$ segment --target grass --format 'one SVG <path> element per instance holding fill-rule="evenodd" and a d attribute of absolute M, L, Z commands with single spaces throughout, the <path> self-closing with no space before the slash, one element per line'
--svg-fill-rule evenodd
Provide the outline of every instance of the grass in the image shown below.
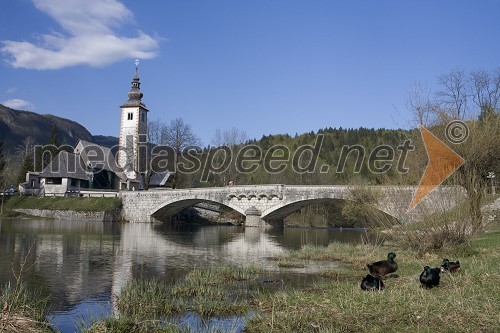
<path fill-rule="evenodd" d="M 498 265 L 500 261 L 500 233 L 483 234 L 469 245 L 446 248 L 419 254 L 414 251 L 377 246 L 334 243 L 325 248 L 306 247 L 290 254 L 289 258 L 317 260 L 338 260 L 347 264 L 347 270 L 339 272 L 328 269 L 319 274 L 324 278 L 308 288 L 301 290 L 282 290 L 272 294 L 257 294 L 255 301 L 258 306 L 257 316 L 250 320 L 246 327 L 249 332 L 433 332 L 494 332 L 500 325 L 500 273 Z M 359 285 L 363 277 L 367 272 L 365 263 L 385 258 L 388 252 L 394 250 L 397 254 L 396 260 L 399 265 L 398 278 L 386 278 L 385 283 L 386 289 L 381 292 L 366 292 L 361 290 Z M 447 274 L 442 275 L 440 287 L 429 291 L 419 287 L 418 277 L 424 265 L 439 266 L 443 257 L 462 261 L 462 272 L 453 275 Z"/>
<path fill-rule="evenodd" d="M 186 325 L 178 325 L 161 321 L 149 320 L 138 322 L 128 319 L 109 318 L 104 320 L 97 322 L 89 328 L 84 331 L 86 333 L 127 333 L 131 332 L 136 333 L 198 333 L 199 331 L 197 328 Z M 228 333 L 229 330 L 222 330 L 215 328 L 203 331 L 207 333 Z M 234 332 L 237 330 L 230 330 L 229 332 Z"/>
<path fill-rule="evenodd" d="M 118 208 L 121 206 L 121 202 L 120 198 L 101 198 L 93 197 L 89 198 L 73 197 L 40 197 L 18 196 L 14 196 L 8 198 L 4 204 L 4 216 L 16 216 L 14 209 L 30 209 L 53 210 L 68 210 L 82 212 L 97 212 L 113 210 Z"/>
<path fill-rule="evenodd" d="M 277 266 L 281 268 L 304 268 L 306 265 L 304 263 L 286 260 L 287 259 L 280 259 L 278 260 L 277 261 Z"/>

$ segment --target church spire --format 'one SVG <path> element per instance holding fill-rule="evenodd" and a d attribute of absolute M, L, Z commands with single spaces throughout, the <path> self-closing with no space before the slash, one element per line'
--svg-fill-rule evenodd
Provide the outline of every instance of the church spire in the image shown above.
<path fill-rule="evenodd" d="M 139 61 L 137 58 L 135 61 L 135 75 L 131 83 L 132 85 L 131 89 L 128 94 L 129 100 L 125 102 L 123 106 L 131 106 L 129 107 L 141 106 L 146 109 L 146 107 L 142 101 L 143 94 L 141 90 L 140 89 L 140 81 L 138 73 L 138 69 Z"/>

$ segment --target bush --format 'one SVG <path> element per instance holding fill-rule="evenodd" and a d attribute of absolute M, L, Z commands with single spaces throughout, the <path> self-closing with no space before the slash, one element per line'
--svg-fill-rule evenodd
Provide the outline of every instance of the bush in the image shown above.
<path fill-rule="evenodd" d="M 434 250 L 468 243 L 472 237 L 476 235 L 480 230 L 471 226 L 471 219 L 467 208 L 461 206 L 449 211 L 436 214 L 429 214 L 419 221 L 399 225 L 390 229 L 387 233 L 390 239 L 400 246 L 404 248 L 415 250 L 422 253 L 430 250 Z"/>

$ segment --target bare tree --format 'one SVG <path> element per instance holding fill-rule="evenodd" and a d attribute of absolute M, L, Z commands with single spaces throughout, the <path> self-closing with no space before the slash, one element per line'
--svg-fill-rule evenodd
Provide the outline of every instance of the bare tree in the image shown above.
<path fill-rule="evenodd" d="M 181 118 L 176 118 L 170 122 L 170 124 L 162 129 L 162 144 L 165 144 L 173 148 L 176 154 L 175 155 L 174 163 L 177 171 L 178 170 L 178 166 L 182 157 L 182 151 L 188 147 L 197 146 L 201 144 L 199 139 L 193 132 L 190 125 L 185 123 Z M 174 178 L 175 176 L 175 183 L 178 184 L 180 183 L 179 172 L 176 172 Z"/>
<path fill-rule="evenodd" d="M 25 181 L 26 173 L 30 171 L 35 171 L 35 163 L 41 164 L 42 155 L 35 156 L 35 142 L 33 137 L 29 136 L 23 140 L 21 145 L 18 145 L 15 149 L 18 161 L 22 168 L 19 171 L 17 180 L 20 184 Z M 36 161 L 37 158 L 40 161 Z"/>
<path fill-rule="evenodd" d="M 433 110 L 433 106 L 430 99 L 431 91 L 427 83 L 423 84 L 419 82 L 415 82 L 408 95 L 406 99 L 406 106 L 408 110 L 412 114 L 417 125 L 421 124 L 425 126 L 429 125 L 430 120 Z"/>
<path fill-rule="evenodd" d="M 230 128 L 232 129 L 221 131 L 221 129 L 216 129 L 212 142 L 213 146 L 217 147 L 226 146 L 230 148 L 234 155 L 236 155 L 236 150 L 237 146 L 243 144 L 247 140 L 247 136 L 245 131 L 240 130 L 235 127 Z M 217 181 L 223 185 L 227 185 L 229 181 L 237 182 L 236 176 L 237 176 L 233 163 L 231 163 L 229 168 L 226 169 L 220 176 L 222 177 Z M 217 166 L 221 165 L 223 163 L 221 154 L 216 154 L 214 157 L 214 161 Z"/>
<path fill-rule="evenodd" d="M 242 144 L 247 140 L 247 135 L 245 131 L 239 130 L 235 127 L 233 127 L 229 130 L 220 131 L 222 129 L 216 128 L 214 136 L 212 140 L 212 144 L 217 147 L 218 146 L 226 145 L 230 147 L 237 145 Z"/>
<path fill-rule="evenodd" d="M 155 145 L 161 145 L 162 143 L 162 133 L 165 126 L 165 124 L 163 124 L 159 118 L 152 120 L 148 119 L 148 142 Z"/>
<path fill-rule="evenodd" d="M 469 79 L 470 85 L 470 89 L 473 101 L 479 109 L 479 115 L 483 118 L 486 114 L 499 111 L 500 103 L 500 67 L 494 73 L 490 74 L 484 70 L 480 70 L 472 72 Z"/>
<path fill-rule="evenodd" d="M 469 126 L 469 137 L 464 143 L 455 146 L 455 151 L 465 159 L 465 163 L 456 172 L 458 183 L 466 189 L 468 196 L 469 208 L 471 216 L 472 227 L 479 230 L 482 226 L 482 217 L 481 206 L 484 193 L 487 186 L 487 178 L 488 172 L 500 170 L 500 161 L 498 157 L 500 154 L 500 115 L 495 112 L 490 114 L 486 114 L 481 120 L 473 122 L 468 122 Z"/>
<path fill-rule="evenodd" d="M 435 132 L 446 133 L 445 129 L 451 120 L 467 120 L 468 135 L 462 143 L 455 145 L 453 149 L 465 160 L 464 164 L 458 169 L 454 176 L 458 184 L 464 187 L 467 192 L 472 229 L 479 230 L 482 226 L 481 204 L 485 189 L 488 172 L 495 171 L 500 167 L 498 156 L 500 156 L 500 116 L 499 112 L 500 96 L 500 70 L 498 69 L 491 74 L 483 70 L 473 72 L 467 77 L 463 70 L 455 70 L 440 76 L 439 81 L 442 88 L 436 95 L 437 102 L 433 110 L 439 120 L 435 125 Z M 442 137 L 443 141 L 447 141 L 447 137 Z M 469 100 L 474 101 L 468 105 Z"/>
<path fill-rule="evenodd" d="M 425 121 L 424 110 L 429 112 L 431 123 L 427 125 L 432 127 L 432 131 L 445 142 L 449 141 L 447 126 L 454 120 L 463 120 L 465 140 L 459 143 L 454 142 L 453 150 L 465 160 L 464 164 L 451 176 L 455 183 L 464 187 L 467 192 L 467 198 L 470 216 L 470 227 L 474 230 L 480 230 L 482 226 L 482 219 L 481 206 L 487 183 L 488 172 L 497 172 L 500 167 L 500 115 L 499 111 L 500 103 L 500 68 L 492 72 L 488 72 L 484 70 L 475 71 L 467 75 L 461 70 L 454 70 L 439 77 L 440 90 L 429 103 L 430 108 L 421 108 L 426 102 L 425 94 L 419 90 L 410 92 L 407 102 L 408 109 L 412 112 L 416 119 Z M 418 166 L 425 159 L 418 151 L 410 161 Z"/>
<path fill-rule="evenodd" d="M 166 144 L 174 148 L 177 153 L 180 153 L 184 149 L 191 146 L 196 146 L 200 145 L 200 139 L 194 134 L 190 125 L 185 123 L 181 118 L 176 118 L 170 122 L 170 124 L 162 129 L 162 144 Z"/>
<path fill-rule="evenodd" d="M 29 136 L 24 139 L 23 138 L 22 144 L 18 145 L 15 149 L 17 155 L 18 155 L 23 159 L 27 156 L 33 156 L 34 151 L 35 141 L 33 137 Z"/>
<path fill-rule="evenodd" d="M 438 82 L 441 86 L 442 90 L 438 91 L 436 95 L 439 103 L 441 107 L 440 110 L 444 110 L 452 113 L 452 117 L 456 119 L 465 119 L 468 105 L 467 106 L 468 99 L 467 78 L 465 72 L 461 69 L 455 69 L 448 73 L 443 74 L 438 78 Z"/>

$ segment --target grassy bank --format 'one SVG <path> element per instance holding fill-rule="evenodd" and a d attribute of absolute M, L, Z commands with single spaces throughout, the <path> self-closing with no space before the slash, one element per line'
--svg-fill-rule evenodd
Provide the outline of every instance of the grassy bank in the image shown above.
<path fill-rule="evenodd" d="M 8 217 L 18 215 L 13 209 L 30 209 L 53 210 L 63 210 L 83 212 L 97 212 L 113 210 L 121 206 L 121 200 L 118 198 L 101 198 L 93 197 L 89 198 L 73 197 L 41 197 L 19 196 L 6 197 L 7 200 L 4 202 L 3 215 Z"/>
<path fill-rule="evenodd" d="M 320 273 L 323 279 L 306 289 L 257 295 L 255 302 L 258 306 L 258 315 L 249 322 L 247 327 L 250 332 L 307 332 L 311 331 L 332 332 L 494 332 L 500 325 L 500 273 L 498 264 L 500 260 L 500 233 L 490 233 L 473 240 L 470 244 L 417 255 L 413 252 L 386 247 L 334 243 L 325 248 L 306 247 L 296 252 L 291 253 L 288 259 L 337 260 L 344 262 L 348 268 L 343 271 L 326 270 Z M 396 251 L 399 268 L 396 277 L 387 279 L 385 283 L 386 289 L 381 292 L 366 292 L 361 290 L 359 285 L 363 276 L 367 274 L 366 263 L 384 258 L 392 250 Z M 443 257 L 460 260 L 463 272 L 455 274 L 442 274 L 440 287 L 430 290 L 420 288 L 418 278 L 424 265 L 439 266 Z"/>
<path fill-rule="evenodd" d="M 500 232 L 482 234 L 467 244 L 423 253 L 386 246 L 360 245 L 333 243 L 326 247 L 307 246 L 276 259 L 284 263 L 282 267 L 295 267 L 304 264 L 304 259 L 316 261 L 339 261 L 343 263 L 341 270 L 326 269 L 318 273 L 321 278 L 314 284 L 300 288 L 291 288 L 283 284 L 273 288 L 264 288 L 262 282 L 265 272 L 259 269 L 230 267 L 214 268 L 196 268 L 183 279 L 172 285 L 157 281 L 133 281 L 122 291 L 117 303 L 121 317 L 98 322 L 86 332 L 191 332 L 190 327 L 179 327 L 167 320 L 157 320 L 190 311 L 205 317 L 256 314 L 247 322 L 245 331 L 252 332 L 494 332 L 500 325 Z M 390 250 L 397 253 L 398 271 L 385 280 L 385 290 L 380 292 L 363 292 L 359 286 L 362 278 L 367 274 L 366 263 L 385 258 Z M 440 287 L 429 290 L 420 288 L 419 277 L 424 265 L 439 266 L 444 257 L 454 260 L 459 259 L 462 264 L 462 272 L 454 274 L 442 274 Z"/>

